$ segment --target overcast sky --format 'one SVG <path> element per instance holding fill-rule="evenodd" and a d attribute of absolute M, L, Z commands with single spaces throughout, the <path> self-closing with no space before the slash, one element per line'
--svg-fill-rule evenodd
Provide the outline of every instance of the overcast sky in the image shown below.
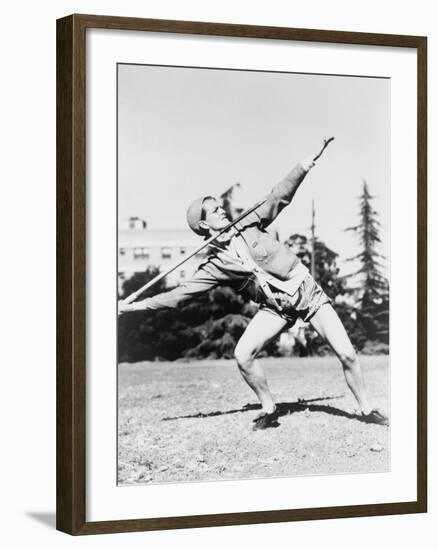
<path fill-rule="evenodd" d="M 283 240 L 295 232 L 307 233 L 311 222 L 311 200 L 315 199 L 317 235 L 339 254 L 342 273 L 350 271 L 352 266 L 341 261 L 359 251 L 355 235 L 342 230 L 358 222 L 358 201 L 363 179 L 367 179 L 382 225 L 382 251 L 389 261 L 390 153 L 390 83 L 388 79 L 185 68 L 118 65 L 118 190 L 119 221 L 130 216 L 138 216 L 146 220 L 150 228 L 186 228 L 185 211 L 191 200 L 204 195 L 219 195 L 234 183 L 240 182 L 253 202 L 263 197 L 297 162 L 318 149 L 324 137 L 335 136 L 335 140 L 303 182 L 292 204 L 284 210 L 275 223 Z"/>

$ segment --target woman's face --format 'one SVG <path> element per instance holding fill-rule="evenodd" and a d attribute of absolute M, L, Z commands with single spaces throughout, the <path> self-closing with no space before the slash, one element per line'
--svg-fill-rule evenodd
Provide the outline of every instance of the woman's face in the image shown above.
<path fill-rule="evenodd" d="M 219 231 L 228 225 L 229 221 L 226 215 L 224 210 L 221 206 L 216 199 L 206 199 L 203 206 L 205 214 L 204 216 L 204 220 L 199 223 L 200 227 L 202 227 L 214 232 Z"/>

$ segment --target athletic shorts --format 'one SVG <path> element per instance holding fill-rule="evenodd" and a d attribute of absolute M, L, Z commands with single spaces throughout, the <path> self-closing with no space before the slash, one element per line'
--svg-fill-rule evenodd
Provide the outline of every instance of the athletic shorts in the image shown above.
<path fill-rule="evenodd" d="M 261 306 L 260 310 L 267 311 L 286 320 L 292 326 L 299 317 L 307 323 L 320 308 L 323 304 L 331 303 L 331 300 L 310 274 L 304 280 L 293 296 L 291 296 L 283 292 L 273 292 L 274 297 L 279 305 L 281 310 L 276 309 L 273 305 L 265 303 Z"/>

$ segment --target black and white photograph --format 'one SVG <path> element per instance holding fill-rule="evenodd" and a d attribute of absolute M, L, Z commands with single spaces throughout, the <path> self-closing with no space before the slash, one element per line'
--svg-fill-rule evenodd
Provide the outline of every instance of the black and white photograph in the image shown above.
<path fill-rule="evenodd" d="M 390 78 L 118 63 L 117 70 L 117 369 L 117 482 L 120 486 L 303 476 L 390 472 L 390 245 Z"/>

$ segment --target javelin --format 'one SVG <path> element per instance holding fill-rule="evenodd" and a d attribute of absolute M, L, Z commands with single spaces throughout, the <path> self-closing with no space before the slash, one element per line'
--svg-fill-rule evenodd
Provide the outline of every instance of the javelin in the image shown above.
<path fill-rule="evenodd" d="M 240 221 L 265 203 L 268 197 L 266 197 L 244 212 L 228 224 L 217 233 L 204 242 L 201 246 L 189 255 L 163 273 L 159 274 L 139 289 L 124 299 L 121 303 L 129 304 L 135 300 L 140 295 L 151 287 L 174 271 L 209 245 L 219 237 L 226 232 Z M 334 140 L 334 136 L 324 140 L 322 148 L 319 152 L 313 159 L 315 162 L 321 155 L 330 142 Z"/>
<path fill-rule="evenodd" d="M 331 142 L 335 139 L 333 135 L 332 137 L 323 140 L 323 145 L 319 152 L 317 153 L 315 157 L 313 157 L 313 162 L 320 158 L 325 149 L 329 144 Z"/>
<path fill-rule="evenodd" d="M 127 297 L 121 302 L 128 304 L 132 302 L 141 294 L 162 279 L 178 268 L 209 245 L 220 236 L 240 221 L 258 208 L 266 202 L 267 198 L 265 198 L 241 214 L 235 219 L 228 224 L 217 233 L 202 243 L 202 245 L 188 256 L 184 258 L 165 272 L 159 274 L 139 289 Z"/>

